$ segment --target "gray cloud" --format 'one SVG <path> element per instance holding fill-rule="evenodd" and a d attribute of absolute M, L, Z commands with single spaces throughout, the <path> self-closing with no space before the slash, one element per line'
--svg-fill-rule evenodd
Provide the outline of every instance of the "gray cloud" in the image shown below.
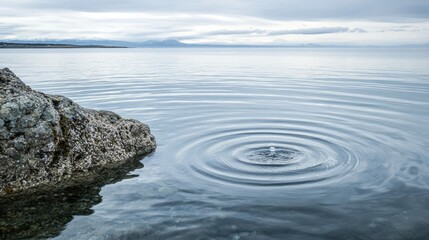
<path fill-rule="evenodd" d="M 425 0 L 392 1 L 388 0 L 303 0 L 299 1 L 291 0 L 201 0 L 197 1 L 181 0 L 89 0 L 57 0 L 48 2 L 44 0 L 2 0 L 0 7 L 0 39 L 108 39 L 134 41 L 176 39 L 191 43 L 222 43 L 226 44 L 237 43 L 261 44 L 302 43 L 357 43 L 368 43 L 382 44 L 386 42 L 405 43 L 426 43 L 429 38 L 429 1 Z"/>
<path fill-rule="evenodd" d="M 338 33 L 349 32 L 350 30 L 349 28 L 345 27 L 322 27 L 320 28 L 307 28 L 301 29 L 283 30 L 273 31 L 266 33 L 269 35 L 284 35 L 295 34 L 310 35 L 327 34 L 334 33 Z"/>
<path fill-rule="evenodd" d="M 10 24 L 0 23 L 0 30 L 4 30 L 8 29 L 6 30 L 16 29 L 22 26 L 21 24 Z"/>
<path fill-rule="evenodd" d="M 238 15 L 260 17 L 270 19 L 295 20 L 316 20 L 339 19 L 373 20 L 388 21 L 408 21 L 411 19 L 425 19 L 429 18 L 429 1 L 425 0 L 406 0 L 402 1 L 382 0 L 326 0 L 322 1 L 318 0 L 303 0 L 299 1 L 291 0 L 255 0 L 251 1 L 245 0 L 201 0 L 197 1 L 181 0 L 161 0 L 157 1 L 149 0 L 94 0 L 90 1 L 84 0 L 57 0 L 53 1 L 37 0 L 15 1 L 17 0 L 3 0 L 2 6 L 19 9 L 60 9 L 92 12 L 115 11 L 146 12 L 172 12 Z"/>
<path fill-rule="evenodd" d="M 22 25 L 20 24 L 8 24 L 0 23 L 0 36 L 8 36 L 12 35 L 17 32 L 22 28 Z M 0 40 L 1 42 L 1 38 Z"/>
<path fill-rule="evenodd" d="M 268 32 L 265 30 L 251 29 L 233 30 L 229 30 L 225 29 L 223 30 L 219 30 L 207 32 L 201 35 L 209 36 L 224 35 L 234 35 L 253 34 L 265 34 Z"/>
<path fill-rule="evenodd" d="M 251 29 L 244 29 L 226 30 L 228 29 L 221 30 L 211 31 L 201 34 L 201 36 L 209 36 L 230 35 L 263 35 L 267 36 L 284 35 L 309 35 L 330 34 L 334 33 L 355 32 L 366 32 L 365 30 L 358 28 L 351 29 L 347 27 L 321 27 L 317 28 L 305 28 L 295 29 L 273 30 Z"/>

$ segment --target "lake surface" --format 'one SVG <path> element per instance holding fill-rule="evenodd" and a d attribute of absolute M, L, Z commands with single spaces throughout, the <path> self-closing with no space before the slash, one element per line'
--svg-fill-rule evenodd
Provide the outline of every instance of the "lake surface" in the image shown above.
<path fill-rule="evenodd" d="M 429 49 L 217 49 L 210 49 L 88 49 L 40 50 L 20 49 L 0 51 L 0 67 L 8 67 L 34 89 L 48 93 L 65 95 L 85 107 L 114 111 L 126 118 L 133 118 L 148 123 L 157 139 L 158 147 L 155 153 L 141 160 L 145 167 L 135 169 L 126 176 L 95 191 L 84 191 L 74 200 L 39 200 L 15 221 L 30 228 L 34 222 L 27 215 L 37 207 L 48 225 L 29 235 L 59 239 L 340 239 L 429 239 Z M 45 211 L 51 204 L 55 205 L 55 211 Z M 60 221 L 57 215 L 67 218 Z"/>

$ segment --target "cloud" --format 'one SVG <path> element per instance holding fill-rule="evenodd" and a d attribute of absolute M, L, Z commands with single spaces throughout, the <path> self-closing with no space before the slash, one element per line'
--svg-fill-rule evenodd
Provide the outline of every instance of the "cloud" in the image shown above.
<path fill-rule="evenodd" d="M 425 0 L 409 0 L 403 1 L 381 0 L 326 0 L 322 1 L 318 0 L 254 0 L 250 1 L 246 0 L 201 0 L 197 1 L 181 0 L 160 0 L 156 1 L 150 0 L 94 0 L 90 1 L 84 0 L 57 0 L 53 1 L 37 0 L 25 0 L 21 1 L 11 0 L 2 0 L 2 6 L 11 8 L 32 10 L 41 9 L 63 10 L 93 12 L 110 12 L 114 11 L 125 12 L 177 12 L 195 14 L 213 14 L 251 16 L 269 19 L 284 20 L 298 20 L 302 21 L 311 20 L 328 20 L 343 19 L 389 21 L 406 21 L 420 19 L 427 19 L 429 16 L 429 1 Z"/>
<path fill-rule="evenodd" d="M 197 1 L 169 0 L 150 1 L 146 0 L 94 0 L 90 1 L 76 0 L 72 1 L 60 0 L 53 1 L 31 0 L 14 1 L 10 0 L 3 0 L 0 9 L 0 39 L 107 39 L 133 41 L 176 39 L 191 43 L 248 44 L 283 44 L 306 43 L 348 44 L 397 43 L 423 43 L 429 40 L 429 1 L 423 0 L 396 1 L 378 0 L 328 0 L 324 1 L 308 0 L 295 1 L 287 0 L 256 0 L 252 1 L 238 0 L 231 1 L 221 0 L 201 0 Z"/>
<path fill-rule="evenodd" d="M 267 33 L 267 35 L 281 35 L 296 34 L 311 35 L 324 34 L 339 33 L 348 32 L 350 29 L 346 27 L 322 27 L 320 28 L 308 28 L 298 29 L 284 30 L 272 31 Z"/>
<path fill-rule="evenodd" d="M 222 35 L 235 35 L 252 34 L 264 34 L 268 31 L 263 30 L 253 29 L 234 29 L 230 30 L 225 29 L 221 30 L 209 31 L 201 35 L 209 36 Z"/>
<path fill-rule="evenodd" d="M 229 30 L 225 29 L 206 32 L 200 35 L 210 36 L 221 35 L 263 35 L 267 36 L 284 35 L 307 35 L 330 34 L 334 33 L 355 32 L 362 32 L 360 33 L 366 32 L 365 30 L 358 28 L 351 29 L 347 27 L 320 27 L 316 28 L 311 28 L 289 29 L 273 30 L 251 29 L 235 29 Z"/>

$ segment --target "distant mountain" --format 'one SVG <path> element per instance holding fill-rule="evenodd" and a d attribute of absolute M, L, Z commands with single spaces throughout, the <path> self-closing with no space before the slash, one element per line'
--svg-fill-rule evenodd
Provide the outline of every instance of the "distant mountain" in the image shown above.
<path fill-rule="evenodd" d="M 183 43 L 179 41 L 171 39 L 172 40 L 161 40 L 163 41 L 150 40 L 145 42 L 135 43 L 138 46 L 142 47 L 146 46 L 150 46 L 171 47 L 177 47 L 189 45 L 184 43 Z"/>
<path fill-rule="evenodd" d="M 30 44 L 49 45 L 47 44 L 54 45 L 62 45 L 85 46 L 98 46 L 119 47 L 183 47 L 187 45 L 187 44 L 180 42 L 176 40 L 163 40 L 159 41 L 155 40 L 151 40 L 143 42 L 133 42 L 110 40 L 77 40 L 72 39 L 68 40 L 5 40 L 1 42 L 12 44 L 27 44 L 32 45 Z"/>

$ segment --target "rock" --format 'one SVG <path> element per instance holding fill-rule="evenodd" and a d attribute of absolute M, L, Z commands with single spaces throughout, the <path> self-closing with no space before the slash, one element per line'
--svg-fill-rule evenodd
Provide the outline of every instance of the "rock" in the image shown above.
<path fill-rule="evenodd" d="M 136 120 L 123 119 L 117 114 L 107 111 L 99 111 L 83 108 L 66 97 L 50 95 L 35 91 L 26 85 L 8 69 L 0 69 L 0 196 L 36 189 L 59 184 L 85 180 L 91 172 L 127 163 L 127 161 L 141 157 L 153 151 L 156 146 L 155 140 L 148 126 Z"/>
<path fill-rule="evenodd" d="M 29 195 L 15 195 L 4 198 L 0 198 L 0 239 L 52 239 L 59 235 L 65 227 L 75 216 L 84 215 L 88 215 L 93 212 L 92 207 L 96 204 L 100 203 L 102 199 L 100 192 L 102 187 L 107 184 L 111 184 L 122 180 L 137 177 L 128 172 L 143 167 L 143 164 L 138 161 L 132 161 L 128 164 L 125 164 L 111 169 L 107 169 L 100 171 L 96 174 L 92 175 L 93 181 L 58 189 L 49 189 L 45 188 L 41 191 L 36 192 Z"/>

